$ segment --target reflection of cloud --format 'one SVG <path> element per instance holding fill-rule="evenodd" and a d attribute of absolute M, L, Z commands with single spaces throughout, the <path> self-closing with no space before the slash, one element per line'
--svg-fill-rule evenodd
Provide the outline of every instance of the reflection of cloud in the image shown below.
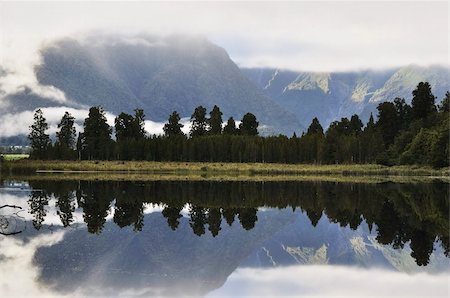
<path fill-rule="evenodd" d="M 2 257 L 0 260 L 0 270 L 1 274 L 0 287 L 0 297 L 57 297 L 61 295 L 52 294 L 50 291 L 38 284 L 37 280 L 39 273 L 38 268 L 33 265 L 33 259 L 37 248 L 44 246 L 49 246 L 54 244 L 63 239 L 64 232 L 60 231 L 49 234 L 39 235 L 28 242 L 24 242 L 16 237 L 4 237 L 0 239 L 0 250 Z"/>
<path fill-rule="evenodd" d="M 339 266 L 293 266 L 284 268 L 264 269 L 238 269 L 230 276 L 223 287 L 211 293 L 209 297 L 222 296 L 232 297 L 237 296 L 269 296 L 273 297 L 286 296 L 302 296 L 315 297 L 336 296 L 345 297 L 352 296 L 395 297 L 399 296 L 409 297 L 413 296 L 425 297 L 448 296 L 448 274 L 431 275 L 426 273 L 408 274 L 378 269 L 361 269 Z"/>

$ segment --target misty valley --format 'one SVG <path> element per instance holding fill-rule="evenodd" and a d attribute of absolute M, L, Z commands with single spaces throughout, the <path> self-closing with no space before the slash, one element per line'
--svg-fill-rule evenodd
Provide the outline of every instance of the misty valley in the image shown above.
<path fill-rule="evenodd" d="M 11 177 L 1 182 L 0 197 L 0 268 L 3 275 L 1 292 L 7 295 L 19 282 L 23 289 L 34 296 L 57 296 L 66 295 L 89 296 L 232 296 L 236 293 L 302 296 L 311 291 L 324 294 L 328 286 L 313 281 L 311 275 L 329 280 L 335 294 L 356 287 L 361 291 L 374 287 L 372 294 L 381 294 L 391 286 L 410 294 L 446 294 L 449 269 L 449 184 L 440 180 L 417 183 L 355 183 L 312 181 L 180 181 L 163 180 L 147 181 L 69 180 L 59 181 L 47 179 L 43 176 L 32 176 L 28 181 Z M 421 288 L 408 286 L 411 282 L 420 284 Z M 375 287 L 379 283 L 386 287 Z"/>

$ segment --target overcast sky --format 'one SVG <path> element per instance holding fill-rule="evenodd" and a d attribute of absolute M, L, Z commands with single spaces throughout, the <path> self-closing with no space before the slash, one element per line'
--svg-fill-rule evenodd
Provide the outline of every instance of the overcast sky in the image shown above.
<path fill-rule="evenodd" d="M 9 67 L 27 64 L 36 59 L 35 52 L 41 43 L 63 36 L 77 36 L 91 30 L 110 31 L 130 34 L 144 32 L 163 34 L 180 33 L 204 35 L 227 50 L 233 60 L 242 66 L 267 66 L 312 71 L 330 71 L 369 68 L 383 68 L 411 64 L 429 65 L 434 64 L 448 64 L 449 36 L 449 21 L 448 2 L 360 2 L 169 2 L 62 2 L 56 3 L 26 2 L 0 2 L 0 63 Z"/>

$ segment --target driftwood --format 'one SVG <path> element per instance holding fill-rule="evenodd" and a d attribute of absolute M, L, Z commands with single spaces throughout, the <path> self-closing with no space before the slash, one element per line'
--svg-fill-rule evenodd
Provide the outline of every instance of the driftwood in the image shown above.
<path fill-rule="evenodd" d="M 5 216 L 0 215 L 0 229 L 3 229 L 1 228 L 5 227 L 9 226 L 9 221 L 7 217 Z M 18 231 L 10 232 L 4 232 L 1 230 L 0 231 L 0 235 L 8 236 L 22 233 L 22 230 Z M 5 208 L 9 208 L 22 209 L 22 207 L 14 205 L 2 205 L 1 207 L 0 205 L 0 209 Z"/>

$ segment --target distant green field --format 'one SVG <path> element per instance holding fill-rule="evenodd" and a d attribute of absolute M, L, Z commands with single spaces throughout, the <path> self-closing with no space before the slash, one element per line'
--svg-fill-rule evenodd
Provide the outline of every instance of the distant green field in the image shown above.
<path fill-rule="evenodd" d="M 5 160 L 10 161 L 18 160 L 28 158 L 29 156 L 29 154 L 1 154 L 2 158 L 3 156 Z"/>

